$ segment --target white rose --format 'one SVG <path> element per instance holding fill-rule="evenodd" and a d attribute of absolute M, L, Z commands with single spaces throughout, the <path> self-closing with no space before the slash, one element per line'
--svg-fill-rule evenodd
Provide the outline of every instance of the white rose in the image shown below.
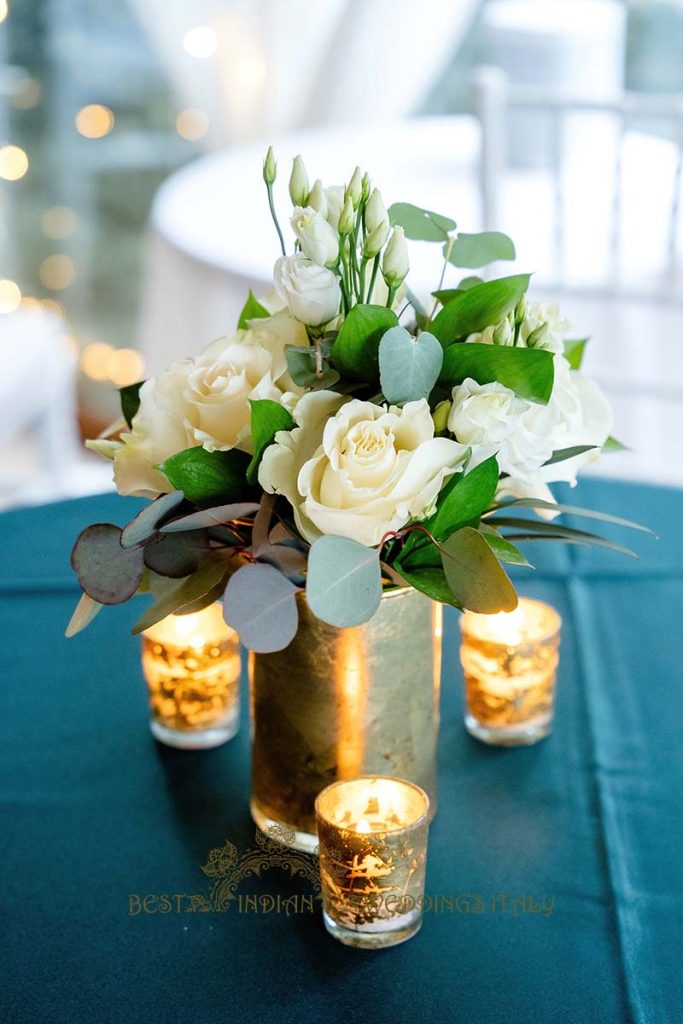
<path fill-rule="evenodd" d="M 453 388 L 452 395 L 453 402 L 448 418 L 448 428 L 461 443 L 476 449 L 475 464 L 494 453 L 513 429 L 520 417 L 528 409 L 528 404 L 518 399 L 513 391 L 496 382 L 481 384 L 467 377 L 460 385 Z"/>
<path fill-rule="evenodd" d="M 440 490 L 467 452 L 458 442 L 434 437 L 434 428 L 427 400 L 409 403 L 402 408 L 382 407 L 358 400 L 347 401 L 331 392 L 316 392 L 302 397 L 294 413 L 299 428 L 286 435 L 278 435 L 276 443 L 266 450 L 258 478 L 266 491 L 284 494 L 293 506 L 296 522 L 303 535 L 311 542 L 323 533 L 348 537 L 368 546 L 376 546 L 388 531 L 399 529 L 413 519 L 426 517 L 433 508 Z M 336 402 L 338 411 L 329 418 Z"/>
<path fill-rule="evenodd" d="M 304 255 L 320 266 L 335 266 L 338 261 L 339 253 L 339 241 L 337 232 L 320 213 L 311 207 L 299 207 L 295 208 L 293 215 L 290 222 Z"/>
<path fill-rule="evenodd" d="M 255 326 L 248 330 L 240 330 L 231 338 L 218 340 L 210 345 L 197 357 L 189 368 L 178 415 L 183 416 L 195 441 L 209 451 L 230 449 L 236 447 L 248 452 L 252 451 L 250 399 L 269 399 L 291 406 L 300 392 L 289 378 L 284 342 L 271 330 Z M 268 322 L 277 321 L 278 314 Z"/>
<path fill-rule="evenodd" d="M 118 442 L 108 442 L 117 446 L 109 452 L 114 462 L 114 480 L 120 494 L 154 498 L 173 489 L 165 477 L 155 467 L 173 455 L 194 445 L 193 439 L 182 414 L 184 404 L 183 396 L 190 360 L 173 365 L 155 377 L 145 382 L 140 389 L 140 403 L 138 411 L 133 419 L 131 430 L 122 433 Z"/>
<path fill-rule="evenodd" d="M 281 257 L 276 261 L 274 271 L 274 281 L 277 294 L 288 307 L 291 314 L 298 320 L 305 324 L 316 326 L 327 323 L 338 313 L 341 296 L 338 278 L 333 272 L 300 255 Z"/>

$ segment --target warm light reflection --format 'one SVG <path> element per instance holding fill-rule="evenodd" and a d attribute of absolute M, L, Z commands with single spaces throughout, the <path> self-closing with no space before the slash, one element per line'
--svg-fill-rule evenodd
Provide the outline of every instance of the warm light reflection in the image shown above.
<path fill-rule="evenodd" d="M 62 290 L 68 288 L 73 282 L 75 275 L 75 268 L 71 259 L 63 254 L 55 254 L 42 261 L 39 268 L 40 281 L 48 288 L 55 290 Z"/>
<path fill-rule="evenodd" d="M 135 350 L 128 348 L 111 349 L 106 358 L 106 376 L 118 387 L 122 387 L 140 380 L 144 375 L 145 364 L 142 355 Z"/>
<path fill-rule="evenodd" d="M 5 145 L 0 148 L 0 177 L 9 181 L 13 181 L 21 179 L 27 172 L 29 168 L 29 161 L 26 152 L 21 148 L 15 145 Z"/>
<path fill-rule="evenodd" d="M 366 653 L 364 648 L 362 631 L 350 629 L 339 633 L 335 675 L 339 695 L 337 702 L 339 720 L 336 747 L 336 757 L 339 777 L 350 778 L 360 773 L 363 763 L 366 730 L 364 726 L 367 694 Z"/>
<path fill-rule="evenodd" d="M 76 226 L 76 213 L 72 208 L 64 206 L 54 206 L 45 210 L 41 219 L 41 228 L 46 237 L 56 240 L 64 239 L 73 234 Z"/>
<path fill-rule="evenodd" d="M 29 76 L 24 76 L 19 83 L 17 91 L 11 101 L 14 108 L 20 110 L 28 110 L 33 108 L 38 104 L 41 94 L 41 87 L 39 81 Z"/>
<path fill-rule="evenodd" d="M 65 310 L 61 303 L 54 299 L 50 298 L 44 298 L 39 301 L 44 310 L 61 318 L 64 318 L 65 314 Z"/>
<path fill-rule="evenodd" d="M 259 54 L 254 52 L 240 54 L 235 60 L 232 71 L 235 83 L 246 90 L 254 90 L 265 81 L 267 70 L 266 63 Z"/>
<path fill-rule="evenodd" d="M 203 137 L 208 133 L 210 125 L 209 118 L 205 111 L 198 108 L 187 108 L 179 113 L 176 119 L 176 130 L 179 135 L 184 138 L 191 141 L 197 140 Z"/>
<path fill-rule="evenodd" d="M 206 59 L 212 56 L 216 52 L 218 44 L 218 38 L 215 30 L 207 26 L 196 26 L 184 34 L 183 41 L 183 47 L 187 54 L 197 59 Z"/>
<path fill-rule="evenodd" d="M 21 302 L 21 290 L 15 281 L 8 279 L 0 279 L 0 313 L 4 314 L 11 313 L 17 309 Z"/>
<path fill-rule="evenodd" d="M 109 134 L 113 129 L 115 122 L 114 114 L 108 107 L 98 104 L 90 104 L 80 109 L 76 115 L 75 122 L 77 130 L 82 136 L 92 139 L 99 139 Z"/>
<path fill-rule="evenodd" d="M 8 10 L 7 0 L 0 0 L 0 23 L 5 20 L 6 16 L 7 16 Z"/>
<path fill-rule="evenodd" d="M 81 369 L 85 375 L 96 381 L 105 381 L 108 377 L 107 368 L 109 358 L 113 350 L 110 345 L 100 342 L 91 342 L 82 349 L 80 357 L 80 365 Z"/>

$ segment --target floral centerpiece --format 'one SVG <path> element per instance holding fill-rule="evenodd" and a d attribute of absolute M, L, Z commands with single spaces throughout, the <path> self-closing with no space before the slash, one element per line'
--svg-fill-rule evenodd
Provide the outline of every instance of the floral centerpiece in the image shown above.
<path fill-rule="evenodd" d="M 301 591 L 313 616 L 335 627 L 354 627 L 371 619 L 387 589 L 408 586 L 439 602 L 484 613 L 513 609 L 518 599 L 503 564 L 528 565 L 519 543 L 535 539 L 607 544 L 611 542 L 554 521 L 567 508 L 554 502 L 549 485 L 556 481 L 575 482 L 577 472 L 610 446 L 611 412 L 598 386 L 579 371 L 585 340 L 567 340 L 568 325 L 555 306 L 527 301 L 528 274 L 483 280 L 471 271 L 515 256 L 512 241 L 500 233 L 463 234 L 451 218 L 401 202 L 386 209 L 379 191 L 358 168 L 346 186 L 310 184 L 301 157 L 295 159 L 289 185 L 293 241 L 287 243 L 276 214 L 273 193 L 277 165 L 270 149 L 262 172 L 282 254 L 275 260 L 273 290 L 258 299 L 249 294 L 234 334 L 212 342 L 198 357 L 174 363 L 155 377 L 120 390 L 124 421 L 88 446 L 112 460 L 117 491 L 151 500 L 124 529 L 104 522 L 87 527 L 77 539 L 71 560 L 84 592 L 68 631 L 74 634 L 102 608 L 144 593 L 153 597 L 133 628 L 139 633 L 170 614 L 196 611 L 222 598 L 226 618 L 253 652 L 273 652 L 287 647 L 297 632 Z M 426 305 L 408 287 L 408 238 L 442 246 L 445 267 L 463 268 L 464 278 L 453 288 L 438 282 Z"/>

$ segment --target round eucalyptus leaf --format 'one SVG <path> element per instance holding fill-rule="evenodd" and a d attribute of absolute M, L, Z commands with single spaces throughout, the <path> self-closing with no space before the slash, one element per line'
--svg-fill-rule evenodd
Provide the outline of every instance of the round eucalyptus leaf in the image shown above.
<path fill-rule="evenodd" d="M 400 405 L 428 397 L 438 379 L 443 364 L 443 349 L 438 340 L 428 332 L 422 332 L 415 338 L 405 328 L 398 326 L 387 331 L 382 338 L 379 348 L 379 357 L 380 379 L 382 391 L 388 401 Z"/>
<path fill-rule="evenodd" d="M 107 605 L 123 603 L 135 594 L 141 582 L 144 570 L 143 554 L 140 548 L 122 548 L 121 543 L 122 529 L 112 524 L 101 523 L 89 526 L 80 534 L 72 551 L 71 564 L 85 593 L 94 601 Z"/>
<path fill-rule="evenodd" d="M 125 548 L 133 547 L 145 541 L 155 533 L 162 519 L 185 499 L 182 491 L 177 490 L 161 496 L 143 508 L 139 514 L 123 529 L 121 537 L 121 545 Z"/>
<path fill-rule="evenodd" d="M 159 575 L 174 578 L 181 578 L 189 575 L 195 571 L 201 558 L 205 556 L 208 549 L 208 535 L 206 531 L 189 531 L 185 533 L 161 534 L 153 539 L 145 546 L 143 555 L 145 565 Z"/>
<path fill-rule="evenodd" d="M 309 556 L 306 590 L 307 598 L 311 610 L 317 617 L 334 626 L 341 627 L 357 626 L 369 620 L 379 607 L 382 591 L 379 555 L 376 549 L 366 547 L 348 538 L 329 535 L 322 537 L 312 545 Z"/>
<path fill-rule="evenodd" d="M 258 653 L 269 653 L 285 649 L 295 636 L 298 625 L 298 611 L 296 601 L 297 588 L 274 566 L 263 564 L 252 564 L 241 567 L 230 579 L 225 593 L 224 604 L 225 619 L 239 634 L 242 642 L 247 648 Z"/>

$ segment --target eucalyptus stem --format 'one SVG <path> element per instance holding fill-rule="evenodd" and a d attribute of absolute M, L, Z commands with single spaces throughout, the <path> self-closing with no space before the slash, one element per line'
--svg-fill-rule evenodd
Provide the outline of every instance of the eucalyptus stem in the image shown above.
<path fill-rule="evenodd" d="M 446 270 L 449 262 L 449 259 L 455 239 L 449 235 L 448 241 L 446 246 L 444 262 L 438 286 L 437 291 L 441 290 L 444 282 Z M 439 302 L 438 298 L 435 298 L 434 306 L 430 315 L 430 321 L 434 318 Z"/>
<path fill-rule="evenodd" d="M 282 255 L 285 256 L 286 252 L 285 244 L 284 240 L 275 209 L 273 195 L 272 183 L 266 183 L 269 206 L 272 219 L 277 232 L 280 244 Z"/>

